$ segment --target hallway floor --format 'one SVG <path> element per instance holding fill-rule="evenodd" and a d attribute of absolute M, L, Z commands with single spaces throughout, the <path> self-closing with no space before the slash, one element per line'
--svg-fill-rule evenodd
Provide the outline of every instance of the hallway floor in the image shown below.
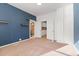
<path fill-rule="evenodd" d="M 34 56 L 35 55 L 36 56 L 44 54 L 51 51 L 54 51 L 60 48 L 65 46 L 66 44 L 54 42 L 51 42 L 50 40 L 38 38 L 32 38 L 28 40 L 21 41 L 18 43 L 11 45 L 1 48 L 0 49 L 0 56 Z"/>

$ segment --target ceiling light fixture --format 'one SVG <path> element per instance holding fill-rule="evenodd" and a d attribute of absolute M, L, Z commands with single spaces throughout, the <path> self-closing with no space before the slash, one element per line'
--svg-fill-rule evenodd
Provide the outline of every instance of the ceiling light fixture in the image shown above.
<path fill-rule="evenodd" d="M 42 5 L 42 3 L 37 3 L 37 5 Z"/>

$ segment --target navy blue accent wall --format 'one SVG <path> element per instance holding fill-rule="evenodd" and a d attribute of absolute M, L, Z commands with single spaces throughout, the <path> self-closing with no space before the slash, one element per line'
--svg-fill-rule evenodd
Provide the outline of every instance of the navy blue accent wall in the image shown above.
<path fill-rule="evenodd" d="M 74 6 L 74 41 L 75 45 L 78 49 L 79 51 L 79 3 L 75 3 Z"/>
<path fill-rule="evenodd" d="M 9 23 L 7 24 L 0 24 L 0 46 L 11 43 L 15 42 L 19 40 L 19 38 L 24 39 L 30 38 L 29 37 L 29 19 L 37 20 L 36 19 L 36 17 L 28 13 L 23 11 L 8 4 L 4 3 L 0 3 L 0 20 L 7 22 Z M 21 24 L 26 25 L 28 26 L 21 26 Z"/>

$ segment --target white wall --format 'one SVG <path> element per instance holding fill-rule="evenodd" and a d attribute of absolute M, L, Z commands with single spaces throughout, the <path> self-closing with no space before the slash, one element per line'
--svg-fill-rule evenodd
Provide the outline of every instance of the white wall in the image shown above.
<path fill-rule="evenodd" d="M 65 7 L 64 8 L 64 25 L 63 23 L 64 27 L 64 42 L 69 43 L 74 43 L 74 21 L 73 8 L 73 4 L 72 4 L 70 5 L 69 5 Z"/>
<path fill-rule="evenodd" d="M 38 19 L 35 23 L 35 37 L 41 37 L 41 23 Z"/>
<path fill-rule="evenodd" d="M 73 29 L 74 25 L 73 14 L 73 4 L 70 4 L 61 8 L 58 8 L 56 12 L 55 26 L 55 39 L 60 42 L 71 44 L 73 44 L 74 38 L 73 39 L 74 35 L 73 37 L 74 32 L 73 34 L 74 30 L 73 31 L 74 27 Z"/>
<path fill-rule="evenodd" d="M 46 19 L 47 23 L 47 38 L 53 40 L 54 40 L 54 31 L 55 33 L 55 40 L 58 40 L 56 41 L 70 44 L 74 43 L 73 42 L 73 22 L 74 24 L 73 19 L 73 4 L 70 4 L 68 5 L 57 9 L 51 13 L 45 14 L 46 15 L 37 16 L 36 28 L 35 33 L 36 33 L 35 36 L 37 37 L 41 37 L 41 21 L 45 21 Z M 54 22 L 55 20 L 55 24 Z"/>
<path fill-rule="evenodd" d="M 51 12 L 53 13 L 44 14 L 46 15 L 37 16 L 36 28 L 35 26 L 36 30 L 35 35 L 37 37 L 41 37 L 41 22 L 43 21 L 47 21 L 47 38 L 53 40 L 53 21 L 55 17 L 53 16 L 55 16 L 55 12 Z M 39 34 L 38 35 L 38 33 L 39 33 Z"/>
<path fill-rule="evenodd" d="M 63 42 L 64 38 L 63 40 L 63 8 L 59 8 L 56 10 L 55 21 L 55 40 L 60 41 L 58 42 Z"/>
<path fill-rule="evenodd" d="M 54 27 L 53 23 L 54 25 L 55 15 L 55 11 L 53 12 L 49 14 L 48 13 L 47 25 L 47 38 L 51 40 L 54 40 L 54 34 L 53 36 L 54 32 Z"/>

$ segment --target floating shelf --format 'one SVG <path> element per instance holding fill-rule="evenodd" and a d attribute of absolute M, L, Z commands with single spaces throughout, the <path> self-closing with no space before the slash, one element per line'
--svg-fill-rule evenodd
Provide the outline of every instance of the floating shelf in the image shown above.
<path fill-rule="evenodd" d="M 29 25 L 23 24 L 19 24 L 23 27 L 27 27 Z"/>
<path fill-rule="evenodd" d="M 8 22 L 0 20 L 0 24 L 8 24 Z"/>

